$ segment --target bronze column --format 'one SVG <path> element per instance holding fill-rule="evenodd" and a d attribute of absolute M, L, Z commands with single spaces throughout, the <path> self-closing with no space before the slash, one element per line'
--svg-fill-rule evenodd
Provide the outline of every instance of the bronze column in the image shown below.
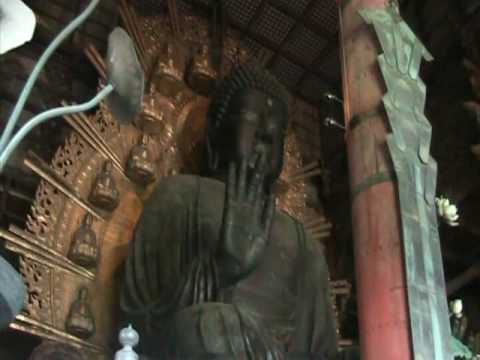
<path fill-rule="evenodd" d="M 392 163 L 387 148 L 386 137 L 389 132 L 387 118 L 381 99 L 387 90 L 376 58 L 381 52 L 380 46 L 374 31 L 359 15 L 358 10 L 362 8 L 385 8 L 385 0 L 339 0 L 343 83 L 346 125 L 347 129 L 346 139 L 349 162 L 350 182 L 351 186 L 353 226 L 361 354 L 362 360 L 408 360 L 412 358 L 409 322 L 403 259 L 400 214 L 396 185 L 393 179 Z"/>

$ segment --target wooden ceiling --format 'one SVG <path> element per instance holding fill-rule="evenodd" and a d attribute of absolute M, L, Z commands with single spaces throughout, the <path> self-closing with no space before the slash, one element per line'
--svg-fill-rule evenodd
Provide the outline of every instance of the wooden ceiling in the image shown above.
<path fill-rule="evenodd" d="M 340 68 L 338 44 L 338 12 L 336 2 L 332 0 L 301 0 L 297 1 L 283 0 L 249 0 L 243 1 L 227 0 L 226 5 L 231 24 L 238 28 L 245 36 L 246 45 L 255 51 L 267 54 L 267 66 L 289 89 L 307 99 L 317 105 L 325 91 L 340 93 Z"/>

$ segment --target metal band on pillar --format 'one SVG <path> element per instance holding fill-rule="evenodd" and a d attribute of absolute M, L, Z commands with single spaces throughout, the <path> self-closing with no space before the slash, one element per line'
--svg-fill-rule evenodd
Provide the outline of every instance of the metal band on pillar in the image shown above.
<path fill-rule="evenodd" d="M 351 194 L 352 198 L 353 198 L 362 192 L 371 187 L 378 184 L 385 182 L 390 182 L 394 180 L 395 180 L 395 172 L 386 171 L 384 172 L 379 172 L 375 174 L 374 174 L 367 178 L 361 183 L 356 186 L 351 190 Z"/>
<path fill-rule="evenodd" d="M 354 130 L 360 125 L 367 121 L 378 120 L 382 120 L 381 116 L 384 112 L 383 107 L 378 107 L 378 108 L 374 110 L 367 113 L 355 115 L 350 121 L 349 124 L 349 130 L 352 131 Z"/>

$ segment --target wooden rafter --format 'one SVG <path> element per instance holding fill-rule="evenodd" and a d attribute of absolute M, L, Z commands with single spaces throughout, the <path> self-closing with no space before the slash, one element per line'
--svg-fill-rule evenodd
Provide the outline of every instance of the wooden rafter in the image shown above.
<path fill-rule="evenodd" d="M 94 45 L 90 44 L 84 49 L 84 52 L 87 57 L 97 71 L 100 77 L 104 80 L 107 78 L 107 67 L 104 60 Z"/>
<path fill-rule="evenodd" d="M 138 19 L 134 10 L 127 2 L 126 0 L 120 0 L 120 5 L 119 12 L 127 31 L 133 39 L 136 47 L 140 62 L 145 73 L 147 72 L 146 54 L 147 52 L 146 46 L 138 24 Z"/>

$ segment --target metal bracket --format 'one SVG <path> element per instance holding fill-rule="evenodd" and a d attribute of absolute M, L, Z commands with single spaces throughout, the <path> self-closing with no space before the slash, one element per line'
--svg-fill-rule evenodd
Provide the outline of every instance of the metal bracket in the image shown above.
<path fill-rule="evenodd" d="M 372 111 L 365 113 L 357 114 L 353 116 L 349 123 L 349 130 L 351 131 L 355 130 L 358 126 L 364 123 L 364 122 L 373 120 L 380 119 L 380 115 L 382 115 L 384 111 L 384 109 L 380 106 L 377 107 L 377 108 Z"/>

